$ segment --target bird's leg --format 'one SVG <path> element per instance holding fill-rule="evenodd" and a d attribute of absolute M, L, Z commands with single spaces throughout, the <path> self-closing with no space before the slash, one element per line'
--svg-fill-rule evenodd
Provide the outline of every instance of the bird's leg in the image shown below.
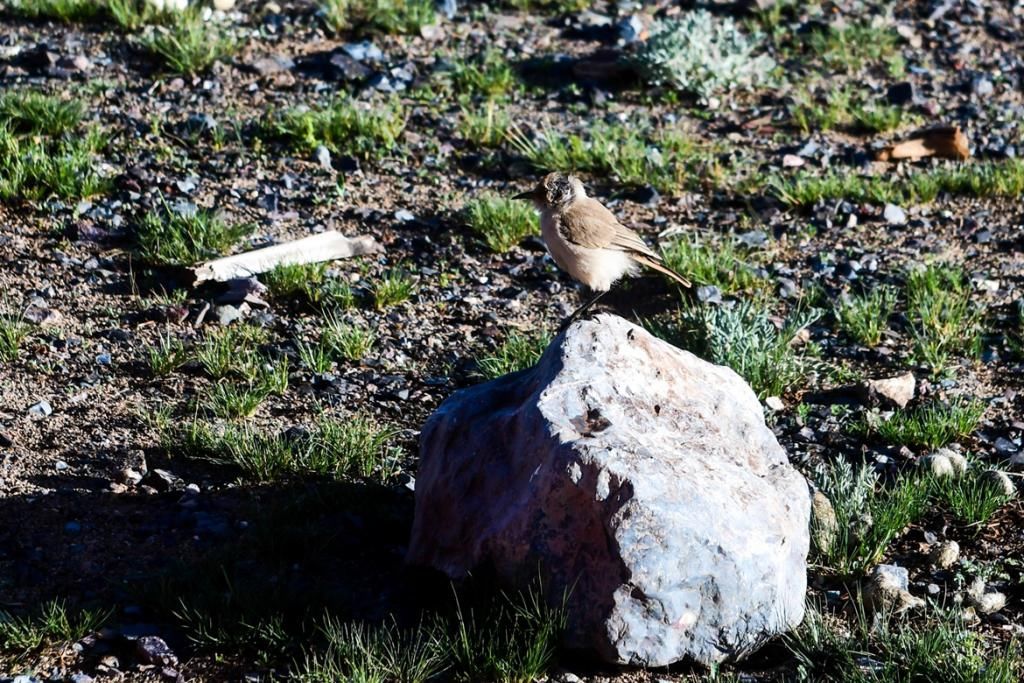
<path fill-rule="evenodd" d="M 560 327 L 559 332 L 566 330 L 571 324 L 577 320 L 593 306 L 600 298 L 606 294 L 609 290 L 605 290 L 598 292 L 563 321 Z"/>

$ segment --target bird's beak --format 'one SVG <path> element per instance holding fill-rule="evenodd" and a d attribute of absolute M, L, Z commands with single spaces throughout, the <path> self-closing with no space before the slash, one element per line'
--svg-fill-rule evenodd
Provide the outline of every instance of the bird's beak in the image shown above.
<path fill-rule="evenodd" d="M 515 195 L 511 198 L 514 200 L 533 200 L 536 196 L 536 189 L 532 189 L 532 190 Z"/>

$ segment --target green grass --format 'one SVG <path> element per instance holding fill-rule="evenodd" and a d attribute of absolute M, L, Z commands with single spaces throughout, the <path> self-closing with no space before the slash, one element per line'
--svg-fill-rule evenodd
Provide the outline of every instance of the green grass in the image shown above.
<path fill-rule="evenodd" d="M 17 656 L 23 656 L 46 646 L 64 642 L 74 642 L 98 630 L 110 616 L 109 612 L 69 609 L 63 601 L 51 600 L 40 605 L 30 613 L 18 616 L 0 609 L 0 652 Z"/>
<path fill-rule="evenodd" d="M 834 306 L 834 314 L 840 330 L 866 347 L 874 347 L 880 343 L 883 333 L 889 329 L 888 321 L 895 308 L 896 302 L 896 290 L 890 287 L 880 286 L 862 294 L 851 295 L 837 300 Z"/>
<path fill-rule="evenodd" d="M 336 681 L 356 681 L 370 683 L 393 681 L 408 683 L 424 683 L 442 672 L 447 666 L 442 640 L 436 632 L 423 627 L 411 630 L 400 629 L 391 621 L 375 627 L 364 623 L 348 623 L 327 615 L 319 628 L 327 644 L 318 650 L 309 651 L 294 674 L 295 679 L 304 683 L 332 683 Z"/>
<path fill-rule="evenodd" d="M 806 48 L 815 56 L 820 59 L 827 69 L 844 73 L 857 72 L 866 66 L 894 58 L 898 48 L 898 36 L 893 29 L 886 27 L 875 27 L 866 22 L 848 25 L 842 28 L 833 26 L 812 31 L 804 38 Z"/>
<path fill-rule="evenodd" d="M 793 123 L 801 130 L 806 133 L 844 129 L 854 133 L 876 134 L 898 128 L 910 120 L 910 116 L 903 108 L 881 104 L 869 104 L 861 100 L 856 99 L 851 90 L 846 88 L 837 88 L 828 91 L 824 98 L 816 97 L 810 92 L 801 92 L 796 95 L 790 113 Z"/>
<path fill-rule="evenodd" d="M 973 526 L 980 532 L 982 526 L 989 521 L 996 511 L 1012 499 L 996 484 L 985 476 L 986 472 L 976 463 L 972 463 L 966 474 L 959 476 L 933 477 L 930 484 L 936 496 L 944 508 L 948 510 L 960 523 Z"/>
<path fill-rule="evenodd" d="M 105 5 L 108 13 L 117 25 L 126 32 L 134 31 L 146 25 L 172 25 L 177 21 L 180 13 L 175 11 L 159 10 L 147 0 L 106 0 Z"/>
<path fill-rule="evenodd" d="M 834 533 L 826 535 L 831 541 L 824 547 L 817 543 L 814 550 L 819 563 L 844 576 L 858 575 L 868 570 L 881 560 L 891 542 L 901 534 L 907 525 L 921 517 L 927 509 L 930 487 L 914 478 L 905 475 L 889 486 L 883 486 L 869 466 L 864 465 L 855 471 L 848 461 L 840 458 L 836 463 L 820 467 L 814 474 L 815 485 L 831 501 L 835 514 Z"/>
<path fill-rule="evenodd" d="M 376 309 L 382 311 L 404 302 L 411 297 L 415 289 L 414 281 L 405 270 L 399 267 L 390 269 L 378 277 L 372 287 L 373 302 Z"/>
<path fill-rule="evenodd" d="M 537 334 L 523 333 L 514 330 L 509 332 L 505 339 L 495 350 L 492 354 L 480 358 L 477 362 L 480 374 L 486 379 L 493 379 L 534 366 L 539 360 L 552 339 L 547 332 Z"/>
<path fill-rule="evenodd" d="M 215 62 L 233 55 L 240 47 L 237 41 L 230 37 L 226 31 L 211 21 L 204 21 L 199 10 L 192 8 L 175 15 L 175 20 L 165 27 L 156 27 L 140 36 L 139 40 L 143 47 L 162 62 L 163 66 L 174 73 L 190 75 L 205 71 Z"/>
<path fill-rule="evenodd" d="M 98 154 L 107 145 L 107 139 L 98 129 L 92 128 L 77 136 L 65 135 L 58 138 L 36 135 L 21 135 L 14 132 L 12 125 L 24 125 L 24 122 L 0 119 L 0 199 L 7 201 L 20 200 L 34 201 L 54 196 L 64 199 L 72 199 L 94 196 L 109 188 L 109 180 L 100 175 L 96 166 Z M 40 125 L 43 121 L 37 120 L 31 125 Z"/>
<path fill-rule="evenodd" d="M 907 276 L 906 286 L 907 298 L 907 316 L 913 341 L 913 356 L 915 360 L 930 367 L 935 374 L 945 370 L 952 356 L 976 355 L 979 342 L 979 333 L 982 311 L 972 300 L 970 282 L 960 268 L 946 264 L 930 264 L 926 267 L 910 272 Z"/>
<path fill-rule="evenodd" d="M 714 149 L 675 129 L 655 129 L 633 122 L 611 124 L 598 122 L 588 128 L 585 135 L 564 133 L 548 128 L 529 138 L 523 131 L 513 128 L 508 135 L 510 144 L 538 170 L 568 173 L 582 172 L 602 177 L 611 175 L 621 184 L 632 186 L 652 185 L 661 192 L 671 193 L 700 187 L 704 182 L 719 183 L 723 181 L 723 171 L 717 161 Z"/>
<path fill-rule="evenodd" d="M 0 96 L 0 124 L 7 124 L 8 130 L 15 134 L 58 136 L 74 132 L 82 122 L 84 110 L 82 102 L 78 100 L 68 100 L 36 91 L 12 91 Z"/>
<path fill-rule="evenodd" d="M 214 385 L 210 391 L 205 404 L 208 410 L 215 416 L 219 418 L 232 420 L 250 417 L 255 414 L 268 395 L 261 386 L 249 383 L 242 385 L 229 382 L 221 382 Z"/>
<path fill-rule="evenodd" d="M 97 17 L 102 9 L 102 5 L 94 0 L 8 0 L 7 5 L 14 15 L 36 20 L 50 19 L 65 23 L 72 23 L 87 22 Z"/>
<path fill-rule="evenodd" d="M 525 236 L 538 233 L 538 218 L 533 208 L 527 203 L 493 195 L 487 195 L 469 200 L 464 209 L 464 216 L 468 225 L 487 245 L 493 252 L 502 253 L 517 245 Z"/>
<path fill-rule="evenodd" d="M 845 199 L 854 202 L 909 204 L 931 203 L 943 194 L 982 197 L 997 197 L 1016 198 L 1024 193 L 1024 159 L 1011 159 L 1000 162 L 978 162 L 969 164 L 949 165 L 911 173 L 905 176 L 873 175 L 865 176 L 844 172 L 832 171 L 820 176 L 803 170 L 787 177 L 777 175 L 768 181 L 768 189 L 784 204 L 803 207 L 810 206 L 821 200 Z"/>
<path fill-rule="evenodd" d="M 147 354 L 150 370 L 154 376 L 160 377 L 168 375 L 176 370 L 189 361 L 190 355 L 181 341 L 169 333 L 160 337 L 156 345 L 149 347 Z"/>
<path fill-rule="evenodd" d="M 336 478 L 357 477 L 370 477 L 378 473 L 386 474 L 397 455 L 396 447 L 392 443 L 397 433 L 393 428 L 361 415 L 353 415 L 340 420 L 322 419 L 308 435 L 294 438 L 276 434 L 265 434 L 247 426 L 227 426 L 219 429 L 203 421 L 194 421 L 181 428 L 168 428 L 160 440 L 166 449 L 240 470 L 248 479 L 258 482 L 271 482 L 296 476 L 312 474 Z"/>
<path fill-rule="evenodd" d="M 229 376 L 233 376 L 252 381 L 259 376 L 261 360 L 257 351 L 257 347 L 267 342 L 268 335 L 265 329 L 256 326 L 243 324 L 214 330 L 206 334 L 202 341 L 195 346 L 194 357 L 206 375 L 214 379 L 221 379 Z"/>
<path fill-rule="evenodd" d="M 449 649 L 456 680 L 471 683 L 479 681 L 499 681 L 507 683 L 529 683 L 541 679 L 553 663 L 561 637 L 567 625 L 566 595 L 559 607 L 550 607 L 543 596 L 543 587 L 538 580 L 526 591 L 510 596 L 501 596 L 481 612 L 458 606 L 455 626 Z"/>
<path fill-rule="evenodd" d="M 279 265 L 260 276 L 274 298 L 281 299 L 289 299 L 300 298 L 311 303 L 317 303 L 323 298 L 323 289 L 326 279 L 327 264 L 322 263 L 294 264 Z"/>
<path fill-rule="evenodd" d="M 796 680 L 860 683 L 908 683 L 940 681 L 963 683 L 1015 683 L 1024 675 L 1024 661 L 1020 644 L 1011 639 L 991 639 L 970 630 L 956 609 L 930 611 L 923 621 L 913 621 L 882 614 L 880 619 L 871 618 L 859 600 L 846 617 L 824 613 L 814 605 L 810 606 L 800 627 L 784 638 L 785 645 L 797 663 Z"/>
<path fill-rule="evenodd" d="M 320 145 L 326 146 L 331 152 L 349 155 L 366 160 L 380 159 L 398 149 L 400 137 L 405 127 L 405 114 L 401 103 L 396 99 L 375 103 L 371 106 L 364 106 L 351 99 L 338 97 L 322 108 L 295 108 L 287 110 L 279 116 L 272 117 L 267 129 L 270 134 L 288 141 L 294 147 L 310 152 Z"/>
<path fill-rule="evenodd" d="M 511 118 L 502 106 L 496 103 L 493 99 L 489 99 L 479 108 L 462 107 L 457 128 L 458 134 L 464 139 L 480 147 L 497 148 L 506 140 L 511 124 Z"/>
<path fill-rule="evenodd" d="M 183 213 L 175 211 L 165 204 L 162 208 L 150 210 L 137 222 L 135 237 L 139 256 L 145 261 L 155 265 L 191 266 L 208 259 L 224 255 L 252 230 L 252 226 L 248 224 L 228 224 L 220 212 L 199 207 L 194 213 Z"/>
<path fill-rule="evenodd" d="M 516 74 L 502 53 L 496 50 L 488 50 L 472 59 L 458 59 L 454 60 L 450 71 L 444 73 L 444 81 L 459 95 L 477 95 L 491 100 L 507 95 L 515 89 L 519 82 Z"/>
<path fill-rule="evenodd" d="M 352 30 L 378 32 L 389 34 L 416 34 L 425 26 L 433 24 L 436 20 L 436 14 L 432 0 L 325 0 L 321 5 L 322 14 L 328 27 L 337 32 Z"/>
<path fill-rule="evenodd" d="M 693 239 L 684 238 L 673 241 L 662 248 L 662 255 L 667 265 L 675 271 L 685 275 L 699 285 L 715 285 L 724 293 L 729 294 L 761 288 L 767 284 L 747 262 L 745 256 L 731 237 L 727 237 L 714 243 Z"/>
<path fill-rule="evenodd" d="M 20 352 L 21 346 L 29 333 L 29 328 L 20 316 L 16 317 L 8 314 L 0 314 L 0 361 L 9 362 L 16 360 Z"/>
<path fill-rule="evenodd" d="M 351 361 L 360 361 L 368 355 L 376 342 L 376 336 L 373 331 L 356 323 L 347 322 L 335 316 L 329 315 L 325 319 L 325 324 L 321 337 L 321 344 L 328 350 L 330 357 Z"/>
<path fill-rule="evenodd" d="M 501 4 L 522 12 L 556 14 L 565 14 L 582 10 L 590 6 L 589 0 L 504 0 Z"/>
<path fill-rule="evenodd" d="M 891 445 L 900 445 L 921 449 L 933 450 L 949 444 L 974 432 L 985 410 L 985 405 L 982 401 L 959 398 L 947 403 L 934 402 L 911 409 L 896 410 L 890 418 L 872 425 L 865 424 L 860 428 L 865 432 L 875 434 L 880 439 Z"/>
<path fill-rule="evenodd" d="M 307 342 L 303 340 L 296 340 L 295 345 L 300 361 L 307 368 L 317 374 L 323 374 L 329 372 L 333 366 L 334 360 L 334 356 L 332 348 L 321 339 L 316 342 Z"/>
<path fill-rule="evenodd" d="M 793 312 L 780 331 L 772 319 L 772 312 L 765 304 L 749 301 L 743 301 L 731 306 L 682 306 L 672 317 L 655 321 L 652 332 L 672 343 L 677 344 L 712 362 L 730 367 L 746 380 L 759 397 L 779 396 L 805 380 L 810 371 L 811 362 L 791 342 L 801 330 L 815 321 L 821 313 L 815 309 L 800 309 Z"/>

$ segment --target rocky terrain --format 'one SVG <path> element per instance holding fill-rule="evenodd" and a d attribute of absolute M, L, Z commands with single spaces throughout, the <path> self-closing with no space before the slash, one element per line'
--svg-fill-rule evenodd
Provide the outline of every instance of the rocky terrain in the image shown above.
<path fill-rule="evenodd" d="M 725 3 L 445 2 L 247 2 L 170 14 L 121 0 L 0 0 L 0 674 L 19 680 L 593 680 L 1018 680 L 1022 674 L 1024 511 L 1019 495 L 1024 417 L 1024 132 L 1024 4 L 967 1 L 780 3 L 763 10 Z M 558 646 L 558 613 L 502 596 L 484 573 L 463 584 L 406 565 L 421 426 L 452 392 L 530 365 L 585 294 L 547 257 L 530 208 L 503 200 L 528 188 L 546 171 L 576 172 L 596 196 L 698 285 L 690 296 L 653 274 L 619 285 L 600 305 L 711 361 L 731 366 L 751 384 L 782 447 L 818 492 L 805 625 L 741 662 L 709 672 L 688 662 L 654 670 L 608 668 Z M 231 284 L 193 283 L 196 263 L 329 231 L 372 237 L 382 250 L 317 266 L 282 268 Z M 937 126 L 949 147 L 957 126 L 969 146 L 922 159 L 879 160 L 885 147 Z M 686 45 L 713 45 L 707 26 L 731 22 L 741 36 L 711 65 L 662 33 L 704 11 L 688 30 Z"/>

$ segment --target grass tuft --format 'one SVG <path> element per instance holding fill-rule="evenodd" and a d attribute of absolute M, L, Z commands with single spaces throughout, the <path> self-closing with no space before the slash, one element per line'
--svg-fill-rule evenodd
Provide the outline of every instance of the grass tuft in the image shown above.
<path fill-rule="evenodd" d="M 400 136 L 405 126 L 405 115 L 400 101 L 394 100 L 364 106 L 348 98 L 337 98 L 322 108 L 293 108 L 270 120 L 267 131 L 272 135 L 284 139 L 297 148 L 311 151 L 324 144 L 332 153 L 346 154 L 365 160 L 371 160 L 383 158 L 398 148 Z"/>
<path fill-rule="evenodd" d="M 481 237 L 492 251 L 499 253 L 507 251 L 517 244 L 526 236 L 538 232 L 538 221 L 536 213 L 528 203 L 491 195 L 473 199 L 468 202 L 464 210 L 465 219 L 470 228 Z"/>
<path fill-rule="evenodd" d="M 985 410 L 985 403 L 979 400 L 959 398 L 947 403 L 931 403 L 912 409 L 897 410 L 889 419 L 870 426 L 865 423 L 861 430 L 875 433 L 879 438 L 892 445 L 903 445 L 914 448 L 937 449 L 969 435 L 975 430 Z"/>
<path fill-rule="evenodd" d="M 0 361 L 9 362 L 16 360 L 20 352 L 21 346 L 29 333 L 29 329 L 20 316 L 16 317 L 8 314 L 0 314 Z"/>
<path fill-rule="evenodd" d="M 893 288 L 882 286 L 863 294 L 853 295 L 839 299 L 834 306 L 834 313 L 840 329 L 866 347 L 873 347 L 879 344 L 883 334 L 888 328 L 888 320 L 895 308 L 897 294 Z"/>
<path fill-rule="evenodd" d="M 952 355 L 966 355 L 976 353 L 979 341 L 979 328 L 982 311 L 972 302 L 970 284 L 961 269 L 943 264 L 930 264 L 924 268 L 913 271 L 907 276 L 907 315 L 913 340 L 913 353 L 915 360 L 927 365 L 936 373 L 944 371 Z"/>
<path fill-rule="evenodd" d="M 107 138 L 97 129 L 89 129 L 83 134 L 73 137 L 67 134 L 57 138 L 40 135 L 18 135 L 12 126 L 41 130 L 46 126 L 62 127 L 61 113 L 52 112 L 53 118 L 42 117 L 29 120 L 19 118 L 7 119 L 0 113 L 0 200 L 38 200 L 53 196 L 66 199 L 89 197 L 100 193 L 109 187 L 109 181 L 100 175 L 96 168 L 97 155 L 107 144 Z M 27 109 L 14 111 L 8 110 L 7 115 L 26 115 Z"/>
<path fill-rule="evenodd" d="M 328 315 L 325 319 L 325 325 L 321 337 L 321 346 L 328 351 L 328 355 L 333 358 L 339 358 L 350 361 L 359 361 L 366 357 L 372 349 L 376 341 L 376 335 L 370 329 L 351 322 L 347 322 L 333 315 Z"/>
<path fill-rule="evenodd" d="M 665 324 L 656 325 L 653 331 L 672 343 L 677 343 L 712 362 L 730 367 L 747 381 L 760 398 L 780 395 L 803 380 L 809 372 L 809 362 L 792 343 L 797 334 L 819 317 L 820 311 L 813 309 L 795 311 L 781 330 L 772 322 L 770 310 L 762 304 L 746 301 L 731 306 L 689 306 L 682 308 Z"/>
<path fill-rule="evenodd" d="M 314 263 L 310 264 L 289 264 L 279 265 L 261 276 L 272 296 L 278 299 L 301 298 L 312 303 L 318 303 L 322 298 L 322 288 L 325 283 L 327 266 L 323 263 Z"/>
<path fill-rule="evenodd" d="M 8 6 L 13 14 L 30 19 L 39 20 L 51 19 L 64 23 L 76 23 L 87 22 L 97 17 L 103 6 L 94 0 L 8 0 Z"/>
<path fill-rule="evenodd" d="M 53 600 L 39 606 L 34 613 L 21 616 L 16 616 L 6 611 L 0 610 L 0 651 L 20 655 L 24 655 L 51 644 L 76 641 L 99 629 L 110 616 L 109 612 L 83 610 L 71 611 L 63 601 Z"/>
<path fill-rule="evenodd" d="M 75 131 L 82 121 L 84 109 L 82 103 L 76 100 L 67 100 L 35 91 L 13 91 L 0 96 L 0 123 L 6 123 L 10 132 L 18 134 L 58 136 Z"/>
<path fill-rule="evenodd" d="M 850 463 L 842 458 L 832 464 L 819 467 L 814 474 L 815 484 L 830 501 L 835 512 L 834 535 L 827 546 L 814 549 L 823 564 L 842 575 L 856 575 L 869 569 L 881 560 L 891 542 L 902 533 L 906 526 L 922 516 L 927 508 L 929 489 L 927 485 L 911 477 L 902 477 L 889 487 L 883 487 L 874 472 L 865 464 L 855 471 Z"/>
<path fill-rule="evenodd" d="M 413 294 L 415 287 L 413 280 L 407 272 L 397 267 L 388 270 L 377 279 L 372 289 L 374 305 L 377 310 L 385 310 L 408 300 Z"/>
<path fill-rule="evenodd" d="M 531 334 L 526 334 L 511 330 L 503 342 L 491 355 L 480 358 L 477 363 L 481 375 L 486 379 L 493 379 L 534 366 L 538 362 L 551 340 L 549 333 Z"/>
<path fill-rule="evenodd" d="M 933 477 L 930 482 L 931 488 L 943 506 L 961 523 L 977 527 L 980 533 L 980 527 L 988 522 L 998 509 L 1011 500 L 1002 488 L 986 476 L 986 472 L 972 462 L 971 466 L 963 476 Z"/>
<path fill-rule="evenodd" d="M 166 376 L 178 369 L 188 361 L 190 357 L 183 343 L 169 333 L 160 337 L 156 345 L 149 348 L 148 353 L 149 367 L 154 376 Z"/>
<path fill-rule="evenodd" d="M 432 24 L 437 20 L 433 0 L 326 0 L 321 6 L 321 12 L 328 27 L 337 32 L 356 30 L 380 32 L 388 34 L 417 34 L 424 27 Z"/>
<path fill-rule="evenodd" d="M 698 284 L 717 286 L 723 293 L 730 294 L 755 289 L 766 284 L 765 280 L 746 262 L 735 241 L 729 238 L 714 245 L 694 239 L 678 239 L 662 249 L 662 255 L 667 265 L 677 272 L 684 274 Z"/>
<path fill-rule="evenodd" d="M 138 222 L 135 235 L 139 254 L 146 262 L 158 265 L 191 266 L 205 260 L 226 254 L 236 243 L 252 230 L 249 224 L 228 225 L 220 212 L 202 208 L 189 213 L 175 210 L 165 204 L 162 208 L 149 211 Z"/>
<path fill-rule="evenodd" d="M 232 55 L 237 51 L 240 45 L 222 29 L 209 21 L 205 21 L 200 11 L 194 8 L 175 14 L 175 20 L 167 26 L 153 27 L 140 37 L 140 43 L 172 72 L 188 75 L 195 74 L 206 70 L 216 61 Z"/>

